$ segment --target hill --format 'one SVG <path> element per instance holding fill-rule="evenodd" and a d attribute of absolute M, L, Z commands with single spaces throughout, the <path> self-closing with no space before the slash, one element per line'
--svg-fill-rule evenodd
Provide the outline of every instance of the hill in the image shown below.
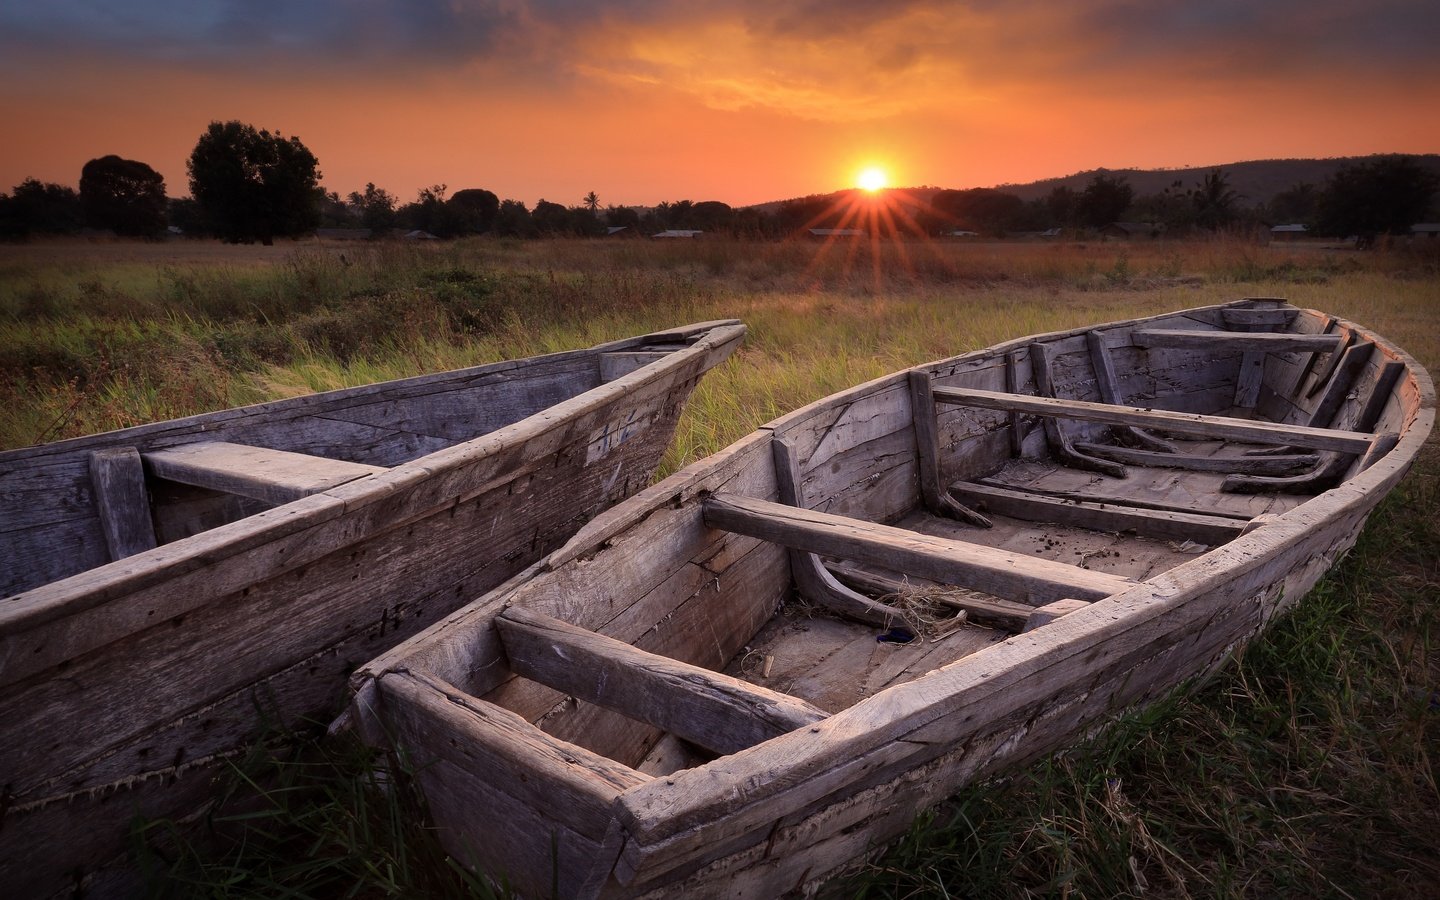
<path fill-rule="evenodd" d="M 1015 195 L 1026 201 L 1047 196 L 1054 188 L 1064 185 L 1080 191 L 1099 173 L 1126 178 L 1138 197 L 1159 193 L 1179 179 L 1185 189 L 1196 186 L 1208 172 L 1218 168 L 1226 172 L 1231 187 L 1239 194 L 1244 205 L 1257 206 L 1267 203 L 1277 194 L 1304 181 L 1319 187 L 1344 164 L 1363 162 L 1376 156 L 1319 159 L 1284 159 L 1241 161 L 1208 166 L 1171 169 L 1097 169 L 1021 184 L 1009 183 L 989 186 Z M 1440 154 L 1412 155 L 1423 166 L 1440 175 Z M 941 188 L 927 187 L 901 189 L 920 198 L 927 198 Z M 773 213 L 784 201 L 771 201 L 752 208 Z M 828 196 L 836 196 L 849 191 L 838 191 Z"/>

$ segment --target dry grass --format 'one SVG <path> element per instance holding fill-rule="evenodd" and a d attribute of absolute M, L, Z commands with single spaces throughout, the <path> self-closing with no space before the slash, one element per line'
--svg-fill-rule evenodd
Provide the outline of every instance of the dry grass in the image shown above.
<path fill-rule="evenodd" d="M 1364 322 L 1440 372 L 1440 258 L 1433 248 L 1361 254 L 1312 246 L 1261 247 L 1243 243 L 868 245 L 477 241 L 438 245 L 304 245 L 250 248 L 202 244 L 55 244 L 0 248 L 0 447 L 22 445 L 265 399 L 572 347 L 705 318 L 739 317 L 752 327 L 746 346 L 696 391 L 666 461 L 667 471 L 719 449 L 782 411 L 898 368 L 1031 333 L 1253 296 L 1280 296 Z M 1199 690 L 1136 715 L 1087 748 L 965 793 L 917 827 L 900 848 L 835 892 L 868 896 L 1110 896 L 1431 895 L 1440 880 L 1440 804 L 1435 767 L 1440 710 L 1436 599 L 1440 596 L 1440 454 L 1433 443 L 1421 466 L 1381 508 L 1347 562 L 1230 668 Z M 427 834 L 384 824 L 394 813 L 379 812 L 356 841 L 356 819 L 339 807 L 373 795 L 367 764 L 331 755 L 308 791 L 273 797 L 265 833 L 226 856 L 170 859 L 158 883 L 173 891 L 231 895 L 283 884 L 287 832 L 336 850 L 325 865 L 306 870 L 305 893 L 459 893 L 467 888 L 450 873 L 375 874 L 373 859 L 434 860 L 433 848 L 399 852 Z"/>

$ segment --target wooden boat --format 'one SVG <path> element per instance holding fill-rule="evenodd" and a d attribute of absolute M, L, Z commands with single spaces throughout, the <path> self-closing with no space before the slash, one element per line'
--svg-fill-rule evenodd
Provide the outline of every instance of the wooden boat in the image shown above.
<path fill-rule="evenodd" d="M 792 413 L 598 517 L 546 560 L 357 672 L 350 718 L 369 742 L 402 750 L 450 853 L 534 896 L 770 896 L 811 887 L 904 830 L 918 812 L 969 782 L 1064 746 L 1122 708 L 1144 702 L 1215 666 L 1280 610 L 1300 597 L 1353 541 L 1371 509 L 1405 473 L 1433 424 L 1435 395 L 1427 373 L 1399 349 L 1358 325 L 1277 301 L 1253 300 L 1009 342 L 863 384 Z"/>
<path fill-rule="evenodd" d="M 217 768 L 265 726 L 294 725 L 307 715 L 333 716 L 351 669 L 552 551 L 593 515 L 649 484 L 696 381 L 739 346 L 745 326 L 727 319 L 567 352 L 291 399 L 0 453 L 0 586 L 14 595 L 0 601 L 0 881 L 14 897 L 54 892 L 120 851 L 134 815 L 175 817 L 201 806 Z"/>

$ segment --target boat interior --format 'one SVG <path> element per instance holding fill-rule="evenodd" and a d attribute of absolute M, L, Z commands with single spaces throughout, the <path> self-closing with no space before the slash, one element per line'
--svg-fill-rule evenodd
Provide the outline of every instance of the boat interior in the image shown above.
<path fill-rule="evenodd" d="M 759 739 L 841 709 L 1177 567 L 1305 502 L 1392 447 L 1409 407 L 1396 392 L 1406 367 L 1352 326 L 1263 299 L 1142 325 L 1074 333 L 914 371 L 842 404 L 821 402 L 769 427 L 770 477 L 755 479 L 764 489 L 703 490 L 668 513 L 689 543 L 665 537 L 672 561 L 632 590 L 648 597 L 660 589 L 671 598 L 636 621 L 641 596 L 615 617 L 551 615 L 579 604 L 555 601 L 554 591 L 579 589 L 575 579 L 540 579 L 521 588 L 492 624 L 499 641 L 489 649 L 510 673 L 476 692 L 478 700 L 510 709 L 546 733 L 652 776 L 667 774 L 735 749 L 728 741 L 674 731 L 675 723 L 647 708 L 657 701 L 595 687 L 585 665 L 532 664 L 529 655 L 551 656 L 534 634 L 580 628 L 572 639 L 601 641 L 600 656 L 643 654 L 651 663 L 693 668 L 680 682 L 721 678 L 760 692 L 757 704 L 783 697 L 804 704 L 801 712 L 750 735 Z M 671 644 L 671 653 L 645 650 L 647 639 L 669 627 L 697 632 Z M 696 567 L 720 586 L 708 601 L 701 581 L 676 577 Z M 876 424 L 881 404 L 901 410 L 905 423 Z M 735 610 L 718 610 L 726 597 L 743 595 Z"/>
<path fill-rule="evenodd" d="M 813 724 L 944 667 L 982 663 L 985 648 L 1061 621 L 1270 523 L 1383 456 L 1420 411 L 1422 389 L 1401 353 L 1350 324 L 1274 300 L 1251 301 L 1020 341 L 880 379 L 797 411 L 599 517 L 540 566 L 359 672 L 360 705 L 377 705 L 401 741 L 440 754 L 428 794 L 440 821 L 466 821 L 464 809 L 448 809 L 457 782 L 502 803 L 508 787 L 487 788 L 496 772 L 539 774 L 534 758 L 567 760 L 545 777 L 551 786 L 588 784 L 603 797 L 719 759 Z M 578 841 L 599 841 L 604 827 L 570 818 Z"/>

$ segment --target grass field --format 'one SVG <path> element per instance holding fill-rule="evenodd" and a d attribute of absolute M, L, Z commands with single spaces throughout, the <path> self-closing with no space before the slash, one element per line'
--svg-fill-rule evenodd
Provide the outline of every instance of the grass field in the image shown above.
<path fill-rule="evenodd" d="M 818 245 L 714 242 L 470 242 L 435 245 L 295 245 L 253 249 L 204 243 L 65 243 L 0 247 L 0 447 L 13 447 L 271 398 L 578 346 L 696 320 L 738 316 L 752 328 L 744 348 L 696 391 L 664 466 L 667 472 L 720 448 L 785 410 L 901 367 L 1031 333 L 1254 296 L 1279 296 L 1365 323 L 1440 372 L 1440 255 L 1433 247 L 1364 253 L 1305 245 L 1265 247 L 1230 241 L 1183 243 Z M 1436 777 L 1440 714 L 1440 453 L 1433 440 L 1416 470 L 1376 514 L 1356 549 L 1296 610 L 1209 683 L 1125 720 L 1093 744 L 965 793 L 917 824 L 905 841 L 833 889 L 843 896 L 1410 896 L 1440 893 L 1440 797 Z M 378 792 L 367 759 L 352 749 L 309 745 L 293 755 L 260 755 L 235 781 L 269 786 L 235 838 L 222 847 L 151 854 L 157 894 L 318 896 L 458 895 L 486 890 L 446 861 L 414 819 L 403 791 Z"/>

